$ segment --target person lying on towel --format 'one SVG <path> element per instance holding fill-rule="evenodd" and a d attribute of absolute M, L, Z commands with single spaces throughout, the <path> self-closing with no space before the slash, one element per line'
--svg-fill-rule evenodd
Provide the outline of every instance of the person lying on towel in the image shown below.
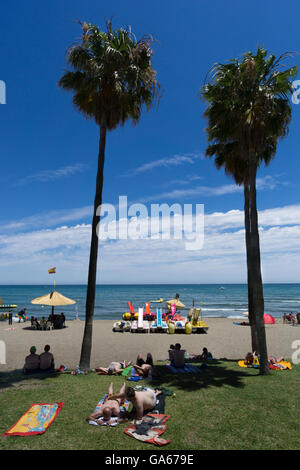
<path fill-rule="evenodd" d="M 137 391 L 130 387 L 125 387 L 125 398 L 133 404 L 135 412 L 131 417 L 135 420 L 135 424 L 138 424 L 139 421 L 141 421 L 145 413 L 151 412 L 155 407 L 157 403 L 157 396 L 163 392 L 160 390 L 154 390 L 149 387 L 146 388 L 141 391 Z"/>
<path fill-rule="evenodd" d="M 109 375 L 117 375 L 121 373 L 127 366 L 131 364 L 131 361 L 127 362 L 123 361 L 124 362 L 111 362 L 109 366 L 107 368 L 103 367 L 101 367 L 97 368 L 97 371 L 99 371 Z"/>
<path fill-rule="evenodd" d="M 123 385 L 123 386 L 118 395 L 113 395 L 110 399 L 123 399 L 127 400 L 133 404 L 134 408 L 134 413 L 130 412 L 130 418 L 134 418 L 136 423 L 141 420 L 145 414 L 152 411 L 155 407 L 157 403 L 157 396 L 163 392 L 160 390 L 154 390 L 148 386 L 141 391 L 137 391 L 130 387 Z"/>
<path fill-rule="evenodd" d="M 120 423 L 128 420 L 128 412 L 122 412 L 120 408 L 124 402 L 125 392 L 125 382 L 122 386 L 118 395 L 114 395 L 113 390 L 113 383 L 111 382 L 108 390 L 108 394 L 103 403 L 96 412 L 91 413 L 86 419 L 87 422 L 94 421 L 101 425 L 102 424 L 113 424 L 114 420 L 111 418 L 118 418 L 116 422 Z"/>

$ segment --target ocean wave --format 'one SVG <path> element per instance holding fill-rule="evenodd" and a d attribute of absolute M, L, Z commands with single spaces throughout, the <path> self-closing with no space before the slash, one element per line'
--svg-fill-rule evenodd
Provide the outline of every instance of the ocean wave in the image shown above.
<path fill-rule="evenodd" d="M 240 311 L 242 312 L 248 309 L 247 308 L 246 306 L 244 309 L 228 308 L 203 308 L 200 310 L 205 311 L 232 311 L 230 312 L 235 311 Z"/>
<path fill-rule="evenodd" d="M 241 319 L 245 320 L 245 317 L 247 316 L 241 316 L 238 315 L 234 316 L 229 316 L 225 318 L 236 319 Z"/>

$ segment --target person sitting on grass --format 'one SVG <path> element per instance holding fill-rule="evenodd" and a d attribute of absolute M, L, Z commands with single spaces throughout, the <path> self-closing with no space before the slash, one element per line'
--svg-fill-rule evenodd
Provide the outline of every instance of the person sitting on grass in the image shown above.
<path fill-rule="evenodd" d="M 107 368 L 103 367 L 97 368 L 97 371 L 99 371 L 109 375 L 117 375 L 121 373 L 125 368 L 131 364 L 131 362 L 130 360 L 127 364 L 124 360 L 123 362 L 111 362 L 109 366 Z"/>
<path fill-rule="evenodd" d="M 202 361 L 206 362 L 208 360 L 212 360 L 212 355 L 208 350 L 206 347 L 204 347 L 202 353 L 199 358 L 200 361 Z"/>
<path fill-rule="evenodd" d="M 26 356 L 25 361 L 25 363 L 23 367 L 23 373 L 29 373 L 33 371 L 39 370 L 40 366 L 40 357 L 37 353 L 36 355 L 36 347 L 34 346 L 33 345 L 30 349 L 30 355 Z"/>
<path fill-rule="evenodd" d="M 86 419 L 86 421 L 94 421 L 100 425 L 107 424 L 109 425 L 114 423 L 116 421 L 120 423 L 128 420 L 128 412 L 122 412 L 120 408 L 124 402 L 125 394 L 125 382 L 122 386 L 118 394 L 114 395 L 113 390 L 113 383 L 111 382 L 108 390 L 108 394 L 105 398 L 104 403 L 100 406 L 98 410 L 90 414 Z M 117 418 L 117 420 L 112 420 L 112 418 Z"/>
<path fill-rule="evenodd" d="M 173 354 L 175 347 L 173 344 L 171 344 L 168 351 L 169 356 L 169 360 L 172 361 L 174 360 L 174 354 Z"/>
<path fill-rule="evenodd" d="M 245 357 L 244 361 L 245 365 L 249 366 L 253 366 L 254 362 L 254 357 L 253 353 L 249 352 L 248 352 Z"/>
<path fill-rule="evenodd" d="M 54 358 L 53 354 L 49 352 L 50 350 L 50 346 L 45 344 L 44 351 L 41 355 L 40 353 L 40 369 L 44 371 L 50 370 L 54 370 Z"/>
<path fill-rule="evenodd" d="M 185 350 L 181 349 L 181 345 L 178 343 L 176 343 L 173 350 L 173 360 L 171 360 L 171 366 L 175 367 L 176 368 L 183 368 L 185 364 Z"/>

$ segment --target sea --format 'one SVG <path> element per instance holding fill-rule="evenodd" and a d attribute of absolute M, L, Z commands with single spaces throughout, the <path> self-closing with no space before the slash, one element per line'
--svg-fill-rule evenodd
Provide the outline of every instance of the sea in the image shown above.
<path fill-rule="evenodd" d="M 135 312 L 140 307 L 145 307 L 145 303 L 154 301 L 158 299 L 164 299 L 163 304 L 151 303 L 151 311 L 156 312 L 156 308 L 165 307 L 165 301 L 172 299 L 177 293 L 181 302 L 188 308 L 194 306 L 201 309 L 201 316 L 205 318 L 219 317 L 223 318 L 242 319 L 247 318 L 242 314 L 248 310 L 247 284 L 174 284 L 148 285 L 97 285 L 95 303 L 94 318 L 98 320 L 119 320 L 125 312 L 128 312 L 128 301 L 132 302 Z M 32 299 L 45 295 L 53 290 L 52 285 L 16 285 L 12 286 L 4 285 L 0 287 L 0 295 L 3 305 L 17 304 L 14 314 L 25 307 L 28 318 L 32 315 L 38 318 L 47 317 L 51 312 L 51 307 L 30 304 Z M 281 317 L 285 313 L 296 312 L 300 311 L 300 284 L 264 284 L 265 311 L 276 318 Z M 55 307 L 55 313 L 64 313 L 68 321 L 77 318 L 84 319 L 85 313 L 86 285 L 57 285 L 56 290 L 65 296 L 75 300 L 77 304 L 61 307 Z"/>

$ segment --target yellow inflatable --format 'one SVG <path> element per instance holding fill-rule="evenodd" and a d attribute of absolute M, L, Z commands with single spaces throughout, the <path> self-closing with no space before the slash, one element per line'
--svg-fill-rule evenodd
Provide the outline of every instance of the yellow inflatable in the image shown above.
<path fill-rule="evenodd" d="M 191 334 L 192 332 L 192 326 L 190 322 L 187 322 L 185 325 L 185 333 L 187 334 Z"/>
<path fill-rule="evenodd" d="M 124 313 L 122 318 L 125 320 L 131 320 L 131 313 L 127 312 L 125 313 Z"/>
<path fill-rule="evenodd" d="M 168 323 L 169 332 L 170 334 L 174 334 L 175 332 L 175 324 L 171 322 Z"/>

